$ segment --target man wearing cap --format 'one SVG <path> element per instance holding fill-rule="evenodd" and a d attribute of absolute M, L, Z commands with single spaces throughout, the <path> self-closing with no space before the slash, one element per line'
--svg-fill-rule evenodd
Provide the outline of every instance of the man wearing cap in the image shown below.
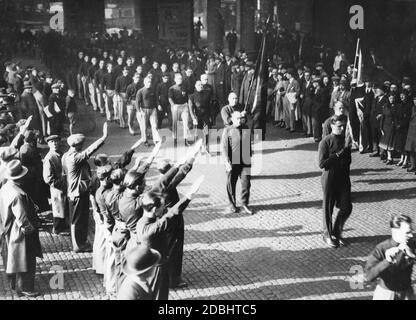
<path fill-rule="evenodd" d="M 59 147 L 60 137 L 57 135 L 52 135 L 45 139 L 50 149 L 43 161 L 43 178 L 45 183 L 49 185 L 53 219 L 53 233 L 57 235 L 66 230 L 68 227 L 65 220 L 68 216 L 66 189 L 66 180 L 63 175 L 62 164 L 62 155 L 58 152 Z"/>
<path fill-rule="evenodd" d="M 60 84 L 56 83 L 52 85 L 52 93 L 49 98 L 47 107 L 45 113 L 47 117 L 48 125 L 48 129 L 47 131 L 49 135 L 60 135 L 62 131 L 63 127 L 63 112 L 64 106 L 62 106 L 59 96 L 60 88 Z"/>
<path fill-rule="evenodd" d="M 37 217 L 34 204 L 31 199 L 23 189 L 23 182 L 28 170 L 22 166 L 19 160 L 13 160 L 6 165 L 5 172 L 5 176 L 8 181 L 0 190 L 0 239 L 3 251 L 2 250 L 3 261 L 10 283 L 11 289 L 15 291 L 18 296 L 34 297 L 39 294 L 34 291 L 34 287 L 36 266 L 36 257 L 42 258 L 42 251 L 39 236 L 37 222 Z"/>
<path fill-rule="evenodd" d="M 120 120 L 120 128 L 127 128 L 126 121 L 126 93 L 128 85 L 133 81 L 129 74 L 129 69 L 125 66 L 122 71 L 122 75 L 116 79 L 115 88 L 115 92 L 114 101 L 116 113 Z"/>
<path fill-rule="evenodd" d="M 40 152 L 37 146 L 36 132 L 29 130 L 24 133 L 24 143 L 20 149 L 20 157 L 22 165 L 28 169 L 28 173 L 25 178 L 24 187 L 28 194 L 37 206 L 39 212 L 49 211 L 50 207 L 48 203 L 48 199 L 49 189 L 43 180 L 42 175 L 43 166 Z"/>
<path fill-rule="evenodd" d="M 31 129 L 39 131 L 39 138 L 42 139 L 43 133 L 42 121 L 37 102 L 32 92 L 32 87 L 29 82 L 25 81 L 24 86 L 24 91 L 21 96 L 21 119 L 25 119 L 32 115 Z"/>
<path fill-rule="evenodd" d="M 383 85 L 378 85 L 376 88 L 372 108 L 371 107 L 370 121 L 372 141 L 373 149 L 374 153 L 369 156 L 372 157 L 379 157 L 383 158 L 385 155 L 380 154 L 380 150 L 379 145 L 381 133 L 381 123 L 383 116 L 383 111 L 387 106 L 389 102 L 387 96 L 386 91 L 387 93 L 387 88 Z"/>
<path fill-rule="evenodd" d="M 85 140 L 85 136 L 81 134 L 71 135 L 67 141 L 70 148 L 68 152 L 64 154 L 62 161 L 64 173 L 67 179 L 67 195 L 69 199 L 69 210 L 71 226 L 71 232 L 73 248 L 74 252 L 81 252 L 89 250 L 87 242 L 89 213 L 89 187 L 91 180 L 91 172 L 88 160 L 104 143 L 108 136 L 107 127 L 107 121 L 103 126 L 103 136 L 87 148 L 86 150 L 82 151 L 83 144 Z"/>

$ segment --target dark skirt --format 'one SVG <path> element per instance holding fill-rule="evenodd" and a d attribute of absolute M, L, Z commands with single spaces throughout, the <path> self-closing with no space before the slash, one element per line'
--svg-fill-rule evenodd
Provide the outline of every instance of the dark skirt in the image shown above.
<path fill-rule="evenodd" d="M 404 127 L 406 128 L 402 128 L 396 129 L 396 130 L 393 143 L 393 149 L 398 152 L 400 153 L 404 153 L 406 151 L 405 148 L 407 139 L 408 131 L 408 127 Z"/>
<path fill-rule="evenodd" d="M 384 135 L 381 135 L 379 145 L 379 147 L 383 149 L 389 151 L 393 151 L 394 149 L 395 129 L 392 122 L 387 120 L 384 124 L 383 127 Z"/>

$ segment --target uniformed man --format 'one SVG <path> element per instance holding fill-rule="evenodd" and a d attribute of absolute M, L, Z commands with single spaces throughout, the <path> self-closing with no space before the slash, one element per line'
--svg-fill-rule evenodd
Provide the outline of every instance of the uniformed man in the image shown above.
<path fill-rule="evenodd" d="M 115 85 L 115 94 L 114 99 L 115 107 L 119 116 L 120 122 L 120 128 L 127 128 L 126 121 L 126 104 L 127 102 L 126 97 L 126 93 L 128 85 L 133 81 L 129 74 L 129 69 L 125 66 L 122 71 L 122 75 L 117 78 Z"/>
<path fill-rule="evenodd" d="M 69 211 L 71 226 L 71 235 L 74 253 L 92 251 L 87 241 L 89 217 L 89 187 L 91 180 L 91 172 L 88 160 L 104 143 L 108 136 L 107 123 L 106 121 L 103 126 L 103 136 L 87 148 L 86 150 L 82 151 L 83 144 L 85 140 L 85 136 L 81 134 L 71 135 L 67 140 L 70 147 L 69 152 L 65 153 L 62 160 L 63 168 L 67 181 L 67 194 L 69 201 Z"/>
<path fill-rule="evenodd" d="M 211 127 L 210 108 L 212 101 L 213 97 L 210 91 L 203 90 L 203 86 L 201 81 L 197 81 L 195 85 L 195 91 L 189 98 L 189 107 L 190 113 L 194 127 L 198 128 L 198 133 L 202 132 L 205 150 L 209 153 L 209 131 Z"/>
<path fill-rule="evenodd" d="M 141 138 L 145 141 L 145 145 L 149 145 L 147 138 L 147 127 L 148 123 L 150 123 L 152 134 L 153 143 L 157 144 L 160 140 L 160 137 L 157 126 L 157 102 L 155 89 L 152 86 L 152 81 L 150 77 L 146 77 L 144 81 L 144 88 L 140 89 L 137 93 L 136 98 L 136 104 L 138 111 L 137 116 L 137 120 L 139 124 L 141 133 Z"/>
<path fill-rule="evenodd" d="M 238 213 L 238 209 L 236 203 L 236 184 L 239 177 L 241 180 L 241 192 L 242 212 L 251 215 L 255 213 L 248 207 L 250 198 L 251 178 L 251 158 L 252 154 L 251 143 L 251 130 L 243 123 L 244 115 L 238 111 L 233 111 L 231 118 L 231 126 L 226 126 L 224 130 L 221 142 L 222 150 L 222 155 L 227 175 L 227 192 L 229 203 L 229 207 L 224 214 Z"/>
<path fill-rule="evenodd" d="M 331 123 L 332 132 L 321 141 L 319 145 L 319 167 L 324 170 L 322 176 L 321 180 L 323 191 L 323 238 L 325 243 L 333 248 L 346 245 L 346 241 L 342 238 L 342 234 L 345 223 L 352 211 L 351 194 L 350 169 L 351 159 L 351 142 L 345 138 L 345 131 L 347 120 L 347 116 L 332 116 Z M 340 209 L 334 225 L 332 223 L 333 210 L 335 205 Z"/>
<path fill-rule="evenodd" d="M 43 161 L 43 178 L 46 184 L 48 184 L 50 188 L 51 201 L 53 220 L 53 233 L 57 235 L 64 232 L 68 227 L 65 220 L 68 216 L 66 190 L 66 180 L 63 175 L 62 164 L 61 160 L 62 156 L 58 151 L 59 147 L 60 137 L 57 135 L 52 135 L 45 139 L 50 149 Z"/>
<path fill-rule="evenodd" d="M 185 145 L 189 146 L 190 144 L 188 140 L 190 139 L 190 135 L 188 125 L 189 117 L 188 94 L 184 85 L 183 84 L 183 78 L 181 74 L 177 73 L 175 76 L 175 85 L 170 88 L 168 92 L 169 101 L 171 106 L 172 116 L 173 128 L 174 147 L 178 147 L 177 146 L 178 131 L 177 133 L 179 118 L 183 119 L 182 120 L 183 128 L 183 133 L 185 141 Z"/>

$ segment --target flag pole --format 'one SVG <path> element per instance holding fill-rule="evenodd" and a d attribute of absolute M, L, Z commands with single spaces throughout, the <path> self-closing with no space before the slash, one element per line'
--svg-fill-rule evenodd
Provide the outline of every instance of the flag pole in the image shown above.
<path fill-rule="evenodd" d="M 355 52 L 354 65 L 354 71 L 352 72 L 355 72 L 355 70 L 357 67 L 356 68 L 357 63 L 357 59 L 359 52 L 360 38 L 357 38 L 356 53 Z"/>

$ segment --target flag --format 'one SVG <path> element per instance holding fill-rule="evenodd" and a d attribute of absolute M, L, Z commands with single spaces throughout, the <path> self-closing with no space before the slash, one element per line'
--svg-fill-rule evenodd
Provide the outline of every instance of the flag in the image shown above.
<path fill-rule="evenodd" d="M 257 62 L 254 76 L 255 82 L 254 100 L 253 107 L 251 111 L 253 118 L 253 129 L 262 129 L 262 139 L 265 140 L 266 126 L 266 117 L 267 95 L 268 72 L 267 53 L 266 49 L 267 41 L 267 32 L 271 23 L 271 17 L 269 17 L 266 23 L 266 27 L 263 33 L 263 37 Z"/>

